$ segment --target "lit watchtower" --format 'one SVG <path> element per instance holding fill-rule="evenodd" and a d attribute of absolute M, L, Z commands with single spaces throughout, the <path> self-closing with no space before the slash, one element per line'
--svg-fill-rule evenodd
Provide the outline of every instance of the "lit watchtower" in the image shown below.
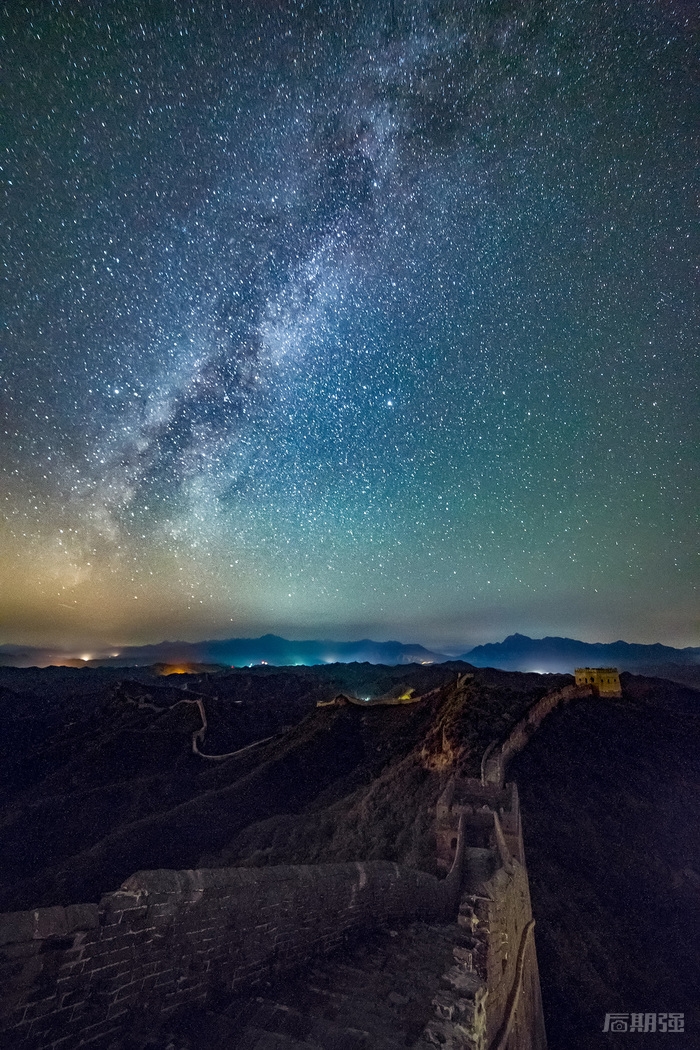
<path fill-rule="evenodd" d="M 575 668 L 575 685 L 589 687 L 597 695 L 603 697 L 622 697 L 620 678 L 617 668 L 586 668 Z"/>

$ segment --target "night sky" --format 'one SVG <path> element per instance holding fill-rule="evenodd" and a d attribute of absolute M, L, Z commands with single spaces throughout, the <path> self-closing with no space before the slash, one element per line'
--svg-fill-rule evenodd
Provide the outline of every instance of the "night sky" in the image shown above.
<path fill-rule="evenodd" d="M 88 646 L 278 633 L 288 637 L 395 638 L 459 650 L 512 632 L 699 645 L 697 607 L 698 405 L 696 264 L 698 8 L 688 0 L 393 0 L 269 0 L 196 3 L 43 1 L 0 5 L 2 235 L 0 310 L 1 483 L 0 642 Z"/>

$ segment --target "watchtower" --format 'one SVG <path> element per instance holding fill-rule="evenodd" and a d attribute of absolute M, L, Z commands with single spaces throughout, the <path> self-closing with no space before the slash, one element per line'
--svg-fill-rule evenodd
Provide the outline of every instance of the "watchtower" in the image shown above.
<path fill-rule="evenodd" d="M 587 686 L 591 688 L 594 694 L 603 697 L 622 697 L 620 678 L 617 668 L 610 667 L 596 668 L 575 668 L 575 682 L 577 686 Z"/>

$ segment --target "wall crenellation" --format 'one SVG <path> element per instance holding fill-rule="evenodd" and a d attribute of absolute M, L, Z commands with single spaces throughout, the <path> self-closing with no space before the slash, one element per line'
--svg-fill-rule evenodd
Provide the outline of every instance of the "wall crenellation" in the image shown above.
<path fill-rule="evenodd" d="M 464 946 L 454 950 L 455 962 L 443 977 L 444 990 L 434 999 L 436 1018 L 426 1027 L 427 1040 L 444 1049 L 468 1046 L 474 1050 L 545 1050 L 546 1044 L 528 879 L 525 861 L 517 784 L 504 782 L 508 761 L 525 746 L 544 718 L 559 706 L 575 698 L 620 694 L 611 669 L 599 669 L 604 680 L 591 682 L 590 668 L 586 680 L 577 673 L 577 683 L 549 693 L 533 704 L 503 742 L 494 741 L 483 754 L 480 779 L 452 777 L 436 806 L 436 841 L 439 867 L 447 870 L 453 863 L 457 847 L 456 828 L 462 831 L 464 870 L 458 920 L 466 935 Z"/>

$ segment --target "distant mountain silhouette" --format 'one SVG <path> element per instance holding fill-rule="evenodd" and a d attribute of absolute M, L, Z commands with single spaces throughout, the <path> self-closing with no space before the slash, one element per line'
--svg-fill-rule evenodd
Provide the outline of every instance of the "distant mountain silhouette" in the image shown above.
<path fill-rule="evenodd" d="M 456 658 L 416 645 L 394 641 L 378 642 L 368 639 L 349 642 L 322 640 L 291 641 L 271 634 L 255 639 L 233 639 L 196 642 L 168 641 L 152 645 L 125 647 L 81 658 L 55 650 L 9 645 L 0 646 L 0 665 L 20 667 L 58 665 L 77 667 L 143 667 L 157 665 L 185 665 L 189 668 L 202 670 L 213 665 L 241 667 L 263 664 L 274 666 L 308 666 L 337 663 L 362 663 L 394 665 L 440 663 L 458 659 L 478 667 L 492 667 L 504 670 L 571 673 L 576 666 L 615 666 L 622 670 L 644 672 L 682 680 L 691 685 L 700 685 L 700 648 L 678 649 L 660 644 L 644 645 L 618 641 L 611 643 L 586 643 L 573 639 L 557 637 L 534 639 L 516 633 L 499 642 L 478 646 Z"/>
<path fill-rule="evenodd" d="M 571 672 L 575 666 L 615 666 L 622 670 L 634 671 L 668 665 L 700 665 L 700 648 L 677 649 L 659 644 L 648 645 L 629 643 L 621 640 L 611 643 L 586 643 L 574 639 L 555 637 L 535 639 L 516 633 L 506 638 L 503 642 L 481 645 L 461 655 L 459 659 L 479 667 L 491 666 L 506 670 L 554 672 Z"/>
<path fill-rule="evenodd" d="M 382 643 L 366 639 L 350 642 L 338 642 L 323 640 L 291 641 L 269 634 L 257 639 L 235 639 L 195 642 L 167 641 L 153 645 L 124 647 L 115 655 L 98 655 L 87 660 L 54 650 L 8 645 L 0 646 L 0 665 L 23 666 L 44 666 L 55 664 L 74 666 L 107 667 L 149 666 L 155 664 L 218 665 L 239 667 L 265 663 L 276 666 L 313 665 L 336 663 L 365 662 L 390 665 L 446 662 L 450 657 L 428 650 L 422 646 L 391 641 Z"/>

